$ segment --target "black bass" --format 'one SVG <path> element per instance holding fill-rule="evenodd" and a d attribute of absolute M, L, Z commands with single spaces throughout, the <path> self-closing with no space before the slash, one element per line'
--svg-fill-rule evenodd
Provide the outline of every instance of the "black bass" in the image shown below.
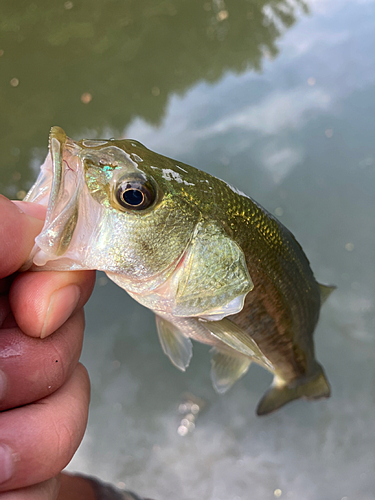
<path fill-rule="evenodd" d="M 274 374 L 274 382 L 258 404 L 257 415 L 269 413 L 297 398 L 316 399 L 330 396 L 330 388 L 322 368 L 315 358 L 313 336 L 322 303 L 334 288 L 321 285 L 316 281 L 304 252 L 292 234 L 274 217 L 249 197 L 221 180 L 190 166 L 154 153 L 135 140 L 89 140 L 73 141 L 58 127 L 53 127 L 50 134 L 49 153 L 36 182 L 24 200 L 48 205 L 44 228 L 38 237 L 27 267 L 57 270 L 95 269 L 105 271 L 110 279 L 126 290 L 134 299 L 155 312 L 157 329 L 162 347 L 174 365 L 184 371 L 189 364 L 192 354 L 192 339 L 212 346 L 212 381 L 217 392 L 224 392 L 246 373 L 252 361 Z"/>

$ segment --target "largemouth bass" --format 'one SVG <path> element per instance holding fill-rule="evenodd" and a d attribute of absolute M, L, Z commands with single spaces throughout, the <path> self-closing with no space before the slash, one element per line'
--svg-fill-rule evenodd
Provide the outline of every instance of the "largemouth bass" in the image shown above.
<path fill-rule="evenodd" d="M 102 271 L 140 303 L 154 311 L 159 338 L 163 349 L 175 366 L 184 371 L 189 364 L 192 354 L 192 339 L 212 346 L 212 381 L 217 392 L 224 392 L 246 373 L 252 361 L 274 374 L 274 382 L 258 404 L 257 415 L 264 415 L 297 398 L 316 399 L 330 396 L 330 388 L 322 368 L 315 358 L 313 336 L 322 303 L 334 288 L 319 284 L 315 279 L 303 250 L 289 230 L 251 198 L 221 180 L 190 166 L 155 153 L 135 140 L 71 140 L 60 127 L 53 127 L 50 134 L 49 153 L 38 178 L 24 200 L 48 206 L 45 225 L 36 242 L 27 267 L 55 270 L 97 269 Z"/>

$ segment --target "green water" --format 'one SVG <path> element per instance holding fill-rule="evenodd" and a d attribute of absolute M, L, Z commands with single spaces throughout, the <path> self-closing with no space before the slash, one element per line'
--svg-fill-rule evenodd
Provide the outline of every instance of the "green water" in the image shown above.
<path fill-rule="evenodd" d="M 52 124 L 58 124 L 67 130 L 71 136 L 102 136 L 110 131 L 117 136 L 137 117 L 155 125 L 161 124 L 171 95 L 182 95 L 199 82 L 204 81 L 215 84 L 229 71 L 239 74 L 251 69 L 260 71 L 265 54 L 274 58 L 278 53 L 277 42 L 283 30 L 293 25 L 298 14 L 308 8 L 301 1 L 300 8 L 289 7 L 287 2 L 249 2 L 245 0 L 237 0 L 230 5 L 223 2 L 169 1 L 137 1 L 89 0 L 77 2 L 13 2 L 4 0 L 0 8 L 0 43 L 1 57 L 0 106 L 1 110 L 0 133 L 0 146 L 2 165 L 0 184 L 1 192 L 14 196 L 17 190 L 27 188 L 35 175 L 29 171 L 30 159 L 46 148 L 46 137 Z M 266 5 L 276 18 L 270 22 L 262 10 Z"/>
<path fill-rule="evenodd" d="M 263 500 L 275 498 L 314 500 L 375 500 L 374 468 L 375 464 L 375 265 L 375 118 L 375 1 L 333 0 L 262 2 L 235 0 L 16 2 L 2 0 L 0 7 L 0 193 L 16 198 L 29 188 L 47 151 L 48 132 L 52 125 L 61 125 L 71 137 L 133 137 L 158 152 L 179 159 L 220 177 L 255 198 L 293 231 L 305 250 L 318 280 L 339 286 L 324 307 L 316 335 L 317 356 L 332 383 L 332 399 L 315 403 L 295 402 L 266 419 L 255 418 L 255 405 L 270 383 L 270 375 L 256 366 L 223 397 L 214 393 L 209 378 L 210 358 L 206 347 L 195 344 L 192 364 L 184 375 L 171 365 L 159 346 L 153 316 L 102 275 L 87 308 L 87 326 L 83 360 L 91 375 L 93 396 L 88 432 L 69 469 L 94 474 L 159 500 Z M 181 436 L 182 406 L 188 391 L 201 409 L 187 435 Z"/>

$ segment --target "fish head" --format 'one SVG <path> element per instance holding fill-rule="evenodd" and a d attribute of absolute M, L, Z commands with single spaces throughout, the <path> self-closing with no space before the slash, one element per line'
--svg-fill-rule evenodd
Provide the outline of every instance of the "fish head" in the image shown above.
<path fill-rule="evenodd" d="M 75 141 L 67 137 L 60 127 L 52 127 L 49 140 L 49 153 L 36 182 L 27 195 L 25 201 L 35 202 L 47 206 L 47 214 L 43 229 L 36 239 L 35 245 L 26 268 L 31 266 L 51 270 L 70 270 L 93 269 L 104 271 L 124 288 L 141 291 L 143 287 L 157 287 L 176 268 L 190 239 L 199 216 L 199 211 L 192 204 L 187 202 L 175 178 L 168 177 L 163 169 L 154 166 L 162 157 L 150 151 L 137 141 L 129 140 L 87 140 Z"/>

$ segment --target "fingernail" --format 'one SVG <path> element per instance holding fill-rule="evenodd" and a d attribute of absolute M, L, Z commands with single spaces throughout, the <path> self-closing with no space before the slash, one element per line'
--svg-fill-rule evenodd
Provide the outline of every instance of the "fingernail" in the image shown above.
<path fill-rule="evenodd" d="M 44 220 L 46 215 L 46 207 L 36 203 L 27 202 L 15 200 L 11 200 L 14 205 L 16 205 L 19 210 L 27 215 L 40 220 Z"/>
<path fill-rule="evenodd" d="M 13 471 L 13 460 L 11 451 L 9 447 L 5 445 L 0 445 L 0 484 L 1 484 L 8 480 L 12 477 Z"/>
<path fill-rule="evenodd" d="M 71 315 L 77 306 L 80 296 L 80 288 L 76 285 L 72 284 L 56 291 L 52 294 L 43 327 L 41 333 L 40 338 L 44 338 L 58 329 Z"/>
<path fill-rule="evenodd" d="M 1 402 L 4 398 L 6 393 L 7 383 L 7 378 L 5 374 L 1 369 L 0 372 L 0 400 Z"/>

